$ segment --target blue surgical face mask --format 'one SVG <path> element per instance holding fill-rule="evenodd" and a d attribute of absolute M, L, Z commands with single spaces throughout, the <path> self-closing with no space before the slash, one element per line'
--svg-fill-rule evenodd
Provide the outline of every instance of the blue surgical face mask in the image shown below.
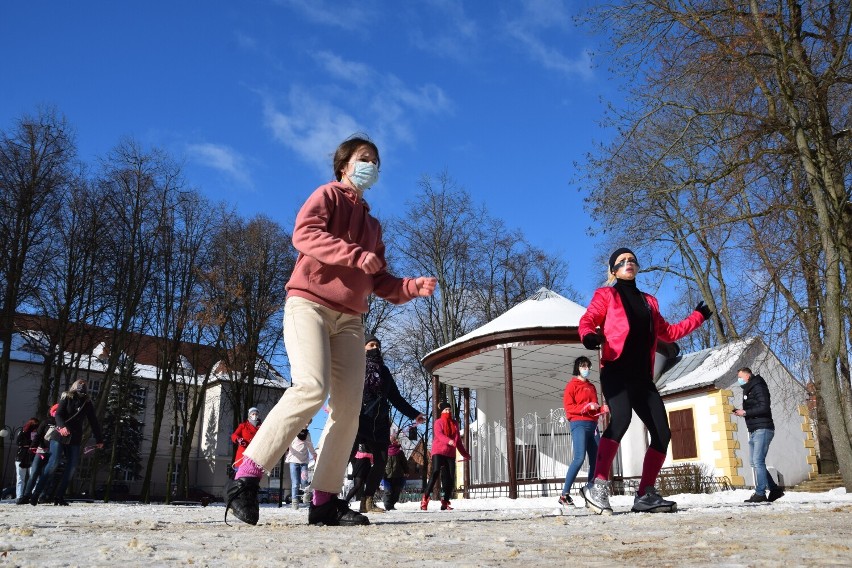
<path fill-rule="evenodd" d="M 590 373 L 590 369 L 580 369 L 580 375 L 582 378 L 586 378 L 588 377 Z"/>
<path fill-rule="evenodd" d="M 737 381 L 738 383 L 741 387 L 746 385 L 747 383 L 748 382 L 744 379 L 738 377 Z"/>
<path fill-rule="evenodd" d="M 356 161 L 353 165 L 352 172 L 347 175 L 352 182 L 359 190 L 363 191 L 375 184 L 378 179 L 378 168 L 374 163 L 360 161 Z"/>

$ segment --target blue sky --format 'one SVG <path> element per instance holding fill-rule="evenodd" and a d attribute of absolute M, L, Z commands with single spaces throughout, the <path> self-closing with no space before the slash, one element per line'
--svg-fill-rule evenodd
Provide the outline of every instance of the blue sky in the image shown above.
<path fill-rule="evenodd" d="M 125 135 L 165 149 L 184 162 L 186 181 L 214 200 L 226 200 L 247 216 L 264 212 L 290 230 L 298 206 L 315 187 L 331 178 L 330 154 L 341 140 L 356 131 L 367 132 L 378 144 L 382 154 L 382 176 L 367 197 L 379 217 L 399 214 L 407 202 L 417 199 L 417 180 L 445 171 L 495 215 L 525 232 L 534 245 L 563 256 L 570 263 L 571 283 L 587 300 L 601 280 L 594 242 L 585 236 L 591 223 L 582 209 L 582 192 L 571 184 L 575 162 L 608 134 L 597 126 L 603 112 L 602 99 L 618 99 L 614 81 L 591 53 L 600 51 L 597 38 L 574 25 L 572 18 L 583 6 L 563 0 L 484 2 L 425 0 L 416 3 L 367 0 L 355 3 L 308 0 L 169 2 L 2 2 L 0 11 L 0 128 L 8 128 L 14 119 L 42 104 L 55 105 L 76 128 L 81 158 L 93 165 Z"/>

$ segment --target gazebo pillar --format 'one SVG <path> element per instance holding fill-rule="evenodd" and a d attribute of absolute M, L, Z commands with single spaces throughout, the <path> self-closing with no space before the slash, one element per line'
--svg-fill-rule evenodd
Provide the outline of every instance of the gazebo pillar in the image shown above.
<path fill-rule="evenodd" d="M 506 439 L 508 471 L 509 493 L 509 498 L 514 499 L 518 499 L 518 493 L 516 463 L 515 428 L 514 403 L 513 396 L 513 387 L 512 356 L 510 347 L 503 347 L 504 359 L 504 378 L 506 413 Z"/>
<path fill-rule="evenodd" d="M 472 422 L 470 414 L 470 388 L 463 388 L 463 399 L 465 415 L 464 442 L 465 447 L 470 454 L 470 426 Z M 463 498 L 467 499 L 469 498 L 470 476 L 470 460 L 465 460 L 463 463 L 463 479 L 464 483 Z"/>
<path fill-rule="evenodd" d="M 440 416 L 438 410 L 439 400 L 439 391 L 440 387 L 439 376 L 432 374 L 432 398 L 433 420 L 437 420 Z"/>

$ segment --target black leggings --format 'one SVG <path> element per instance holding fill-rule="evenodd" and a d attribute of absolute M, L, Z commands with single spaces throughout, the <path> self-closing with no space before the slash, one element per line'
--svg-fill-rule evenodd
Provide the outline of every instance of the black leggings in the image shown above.
<path fill-rule="evenodd" d="M 373 462 L 366 474 L 355 471 L 360 468 L 353 468 L 353 479 L 354 483 L 353 487 L 347 495 L 345 500 L 350 501 L 362 487 L 364 497 L 373 497 L 377 490 L 385 473 L 385 467 L 387 459 L 387 445 L 374 441 L 356 440 L 352 456 L 352 463 L 355 464 L 354 455 L 354 449 L 360 444 L 366 445 L 373 457 Z"/>
<path fill-rule="evenodd" d="M 650 381 L 625 379 L 621 376 L 609 377 L 603 376 L 601 380 L 602 392 L 610 409 L 610 422 L 601 437 L 620 442 L 629 427 L 632 416 L 631 410 L 635 411 L 646 427 L 651 437 L 650 447 L 665 454 L 671 439 L 671 432 L 664 404 L 654 384 Z"/>
<path fill-rule="evenodd" d="M 443 500 L 449 501 L 451 497 L 454 486 L 453 473 L 455 462 L 455 458 L 439 455 L 432 455 L 431 476 L 426 490 L 423 494 L 430 495 L 438 479 L 439 470 L 441 477 L 441 488 Z"/>

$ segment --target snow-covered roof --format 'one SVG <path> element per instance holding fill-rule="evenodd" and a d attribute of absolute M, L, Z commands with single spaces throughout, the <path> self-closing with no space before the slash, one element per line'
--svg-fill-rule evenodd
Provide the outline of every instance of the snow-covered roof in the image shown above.
<path fill-rule="evenodd" d="M 724 377 L 730 378 L 737 370 L 744 365 L 743 359 L 749 348 L 759 340 L 755 336 L 684 355 L 678 358 L 675 363 L 661 374 L 656 383 L 661 394 L 665 395 L 701 387 L 713 385 L 720 386 L 715 383 Z"/>
<path fill-rule="evenodd" d="M 542 287 L 528 298 L 496 318 L 473 331 L 431 352 L 427 357 L 433 353 L 468 341 L 475 338 L 497 333 L 527 329 L 578 327 L 580 317 L 585 313 L 586 308 L 546 288 Z"/>
<path fill-rule="evenodd" d="M 424 365 L 443 383 L 463 388 L 503 390 L 506 374 L 504 363 L 504 348 L 511 348 L 513 387 L 515 393 L 538 399 L 561 399 L 566 382 L 570 377 L 574 360 L 582 354 L 593 360 L 592 382 L 598 382 L 597 352 L 588 350 L 581 344 L 577 331 L 580 317 L 585 313 L 585 308 L 546 288 L 541 288 L 536 293 L 498 317 L 473 331 L 431 352 L 423 358 Z"/>

